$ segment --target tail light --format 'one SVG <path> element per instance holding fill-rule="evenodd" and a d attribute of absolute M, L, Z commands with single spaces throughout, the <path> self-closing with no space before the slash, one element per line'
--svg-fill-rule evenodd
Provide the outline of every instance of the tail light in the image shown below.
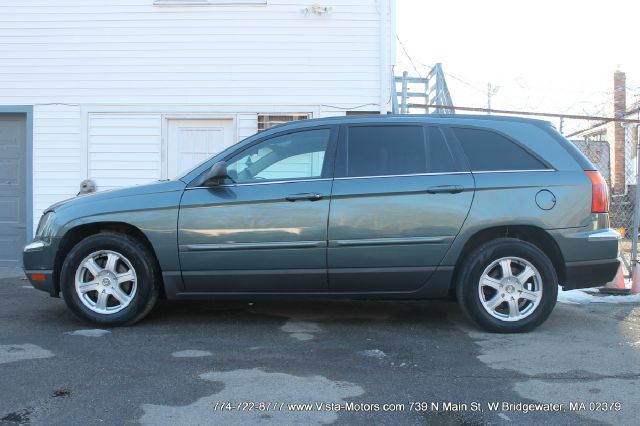
<path fill-rule="evenodd" d="M 609 213 L 609 191 L 608 186 L 602 175 L 597 171 L 585 171 L 592 184 L 592 202 L 591 209 L 592 213 Z"/>

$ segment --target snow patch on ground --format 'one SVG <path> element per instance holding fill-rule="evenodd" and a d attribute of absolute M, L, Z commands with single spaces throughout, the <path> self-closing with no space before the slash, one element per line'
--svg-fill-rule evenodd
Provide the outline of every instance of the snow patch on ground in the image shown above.
<path fill-rule="evenodd" d="M 611 303 L 615 304 L 622 303 L 640 303 L 640 294 L 634 295 L 619 295 L 599 296 L 596 289 L 583 289 L 564 291 L 559 287 L 557 300 L 559 303 L 572 304 L 604 303 Z"/>
<path fill-rule="evenodd" d="M 200 375 L 200 379 L 224 383 L 224 388 L 218 393 L 201 398 L 187 406 L 168 406 L 148 404 L 142 404 L 143 415 L 139 423 L 152 425 L 199 424 L 244 425 L 251 424 L 294 424 L 315 425 L 330 424 L 338 420 L 338 413 L 330 410 L 288 410 L 287 403 L 312 403 L 315 409 L 315 403 L 332 402 L 344 405 L 345 399 L 361 396 L 365 392 L 361 387 L 351 383 L 330 380 L 322 376 L 312 376 L 302 377 L 281 373 L 265 372 L 259 369 L 242 369 L 223 372 L 211 372 Z M 272 407 L 268 410 L 239 411 L 215 408 L 216 404 L 229 402 L 235 404 L 242 401 L 279 403 L 277 407 Z M 285 405 L 279 409 L 281 403 Z"/>
<path fill-rule="evenodd" d="M 321 331 L 320 327 L 317 323 L 305 321 L 290 320 L 281 327 L 282 331 L 290 334 L 290 337 L 301 341 L 312 340 L 314 337 L 313 333 L 317 333 Z"/>
<path fill-rule="evenodd" d="M 64 333 L 66 334 L 74 336 L 95 337 L 102 337 L 110 333 L 110 331 L 101 329 L 86 329 L 82 330 L 77 330 Z"/>
<path fill-rule="evenodd" d="M 549 319 L 539 327 L 527 333 L 509 334 L 502 334 L 483 332 L 467 323 L 462 323 L 458 326 L 472 338 L 479 348 L 478 360 L 493 369 L 517 371 L 519 375 L 535 376 L 540 375 L 560 375 L 569 373 L 573 376 L 614 376 L 627 377 L 640 376 L 640 353 L 633 344 L 640 339 L 640 331 L 630 328 L 629 325 L 604 315 L 589 315 L 586 309 L 573 309 L 566 305 L 561 305 L 556 307 Z M 570 324 L 583 323 L 582 327 L 570 326 Z"/>
<path fill-rule="evenodd" d="M 531 332 L 519 334 L 498 334 L 481 332 L 465 324 L 460 327 L 475 341 L 479 348 L 478 360 L 494 370 L 512 370 L 515 374 L 513 389 L 515 399 L 519 397 L 540 402 L 559 402 L 581 401 L 587 403 L 593 401 L 640 401 L 640 352 L 634 344 L 640 340 L 640 332 L 629 324 L 605 315 L 590 315 L 588 309 L 559 305 L 546 323 Z M 637 408 L 625 410 L 623 402 L 622 411 L 593 411 L 587 410 L 576 413 L 602 424 L 637 424 Z M 609 305 L 598 309 L 619 312 L 638 310 L 635 306 L 623 306 Z M 621 389 L 632 390 L 621 397 Z M 591 298 L 599 297 L 586 295 Z"/>
<path fill-rule="evenodd" d="M 302 303 L 294 305 L 289 303 L 283 304 L 250 304 L 249 313 L 283 317 L 287 318 L 287 322 L 279 328 L 282 332 L 288 333 L 290 337 L 299 341 L 306 341 L 314 339 L 323 330 L 320 324 L 330 324 L 334 322 L 346 320 L 385 320 L 393 315 L 405 313 L 412 310 L 411 306 L 403 304 L 388 304 L 383 310 L 376 307 L 385 302 L 380 302 L 376 305 L 368 302 L 331 302 L 319 303 L 315 302 L 311 305 Z"/>
<path fill-rule="evenodd" d="M 386 355 L 382 350 L 376 349 L 371 349 L 369 350 L 365 350 L 360 352 L 360 354 L 365 356 L 370 357 L 381 359 L 385 357 L 386 357 Z"/>
<path fill-rule="evenodd" d="M 16 345 L 0 345 L 0 364 L 32 359 L 47 358 L 55 356 L 51 351 L 42 348 L 36 345 L 31 344 Z"/>
<path fill-rule="evenodd" d="M 292 333 L 291 332 L 290 337 L 300 341 L 305 341 L 314 339 L 314 335 L 309 333 Z"/>
<path fill-rule="evenodd" d="M 213 354 L 212 353 L 208 351 L 198 350 L 184 350 L 180 351 L 176 351 L 171 354 L 173 357 L 182 358 L 188 358 L 205 357 L 210 356 Z"/>

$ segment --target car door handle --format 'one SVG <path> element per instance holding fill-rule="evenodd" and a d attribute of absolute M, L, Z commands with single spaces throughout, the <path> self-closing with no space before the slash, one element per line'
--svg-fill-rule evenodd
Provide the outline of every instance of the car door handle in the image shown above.
<path fill-rule="evenodd" d="M 426 191 L 427 193 L 432 194 L 439 194 L 444 193 L 455 194 L 460 193 L 464 191 L 464 187 L 460 185 L 443 185 L 441 186 L 437 186 L 429 187 Z"/>
<path fill-rule="evenodd" d="M 302 200 L 317 201 L 322 199 L 323 198 L 322 194 L 316 193 L 299 193 L 297 194 L 293 194 L 286 196 L 286 200 L 292 202 Z"/>

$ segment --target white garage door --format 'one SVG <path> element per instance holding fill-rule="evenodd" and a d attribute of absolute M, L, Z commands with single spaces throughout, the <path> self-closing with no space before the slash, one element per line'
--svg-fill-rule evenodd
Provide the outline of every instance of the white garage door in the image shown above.
<path fill-rule="evenodd" d="M 235 140 L 233 120 L 205 120 L 192 119 L 188 120 L 168 120 L 168 177 L 175 177 L 181 175 L 203 161 L 233 144 Z"/>
<path fill-rule="evenodd" d="M 26 124 L 24 117 L 19 115 L 0 115 L 0 267 L 16 268 L 20 266 L 22 249 L 26 242 L 26 184 L 25 180 L 26 148 L 26 140 L 25 136 Z"/>

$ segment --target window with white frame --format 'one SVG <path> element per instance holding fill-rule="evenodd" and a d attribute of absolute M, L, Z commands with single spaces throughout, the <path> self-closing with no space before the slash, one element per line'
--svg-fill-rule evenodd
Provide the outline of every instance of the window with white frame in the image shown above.
<path fill-rule="evenodd" d="M 258 131 L 266 130 L 277 125 L 295 121 L 309 119 L 311 114 L 305 113 L 275 113 L 273 114 L 258 114 Z"/>

